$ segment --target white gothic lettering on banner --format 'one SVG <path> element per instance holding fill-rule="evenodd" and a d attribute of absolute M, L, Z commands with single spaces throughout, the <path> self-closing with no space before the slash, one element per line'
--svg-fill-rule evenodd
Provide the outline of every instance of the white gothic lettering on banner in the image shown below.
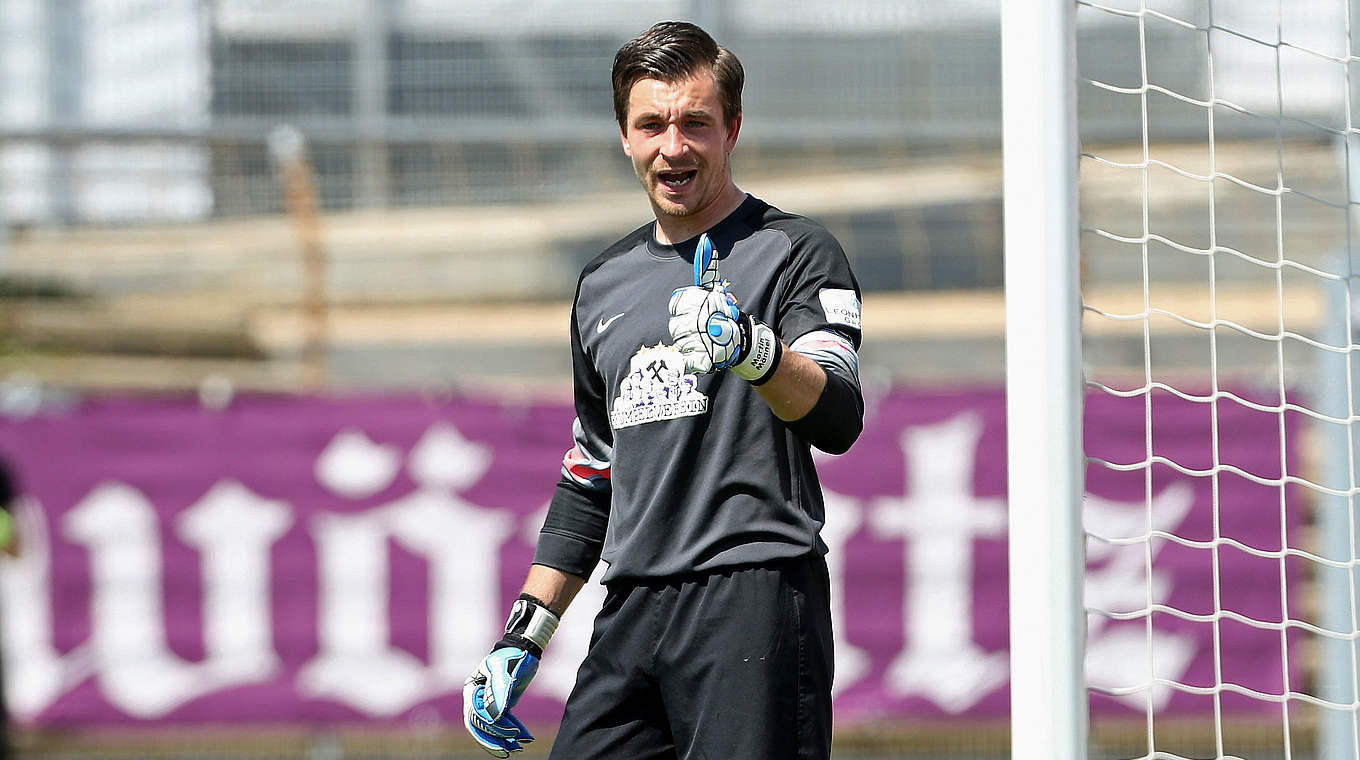
<path fill-rule="evenodd" d="M 303 531 L 316 550 L 318 652 L 302 666 L 293 685 L 299 700 L 331 700 L 373 717 L 391 717 L 434 697 L 458 693 L 466 674 L 500 633 L 507 589 L 501 588 L 501 552 L 511 541 L 532 547 L 547 507 L 524 516 L 464 497 L 493 466 L 490 446 L 465 439 L 452 424 L 438 421 L 409 450 L 373 442 L 361 429 L 345 429 L 319 454 L 311 474 L 342 507 L 298 521 L 293 505 L 261 497 L 239 481 L 221 480 L 171 520 L 172 537 L 162 538 L 156 506 L 139 490 L 113 480 L 96 486 L 54 528 L 90 555 L 90 639 L 63 653 L 53 644 L 51 542 L 37 504 L 22 504 L 18 512 L 26 549 L 20 558 L 0 558 L 0 624 L 7 661 L 7 698 L 18 718 L 32 718 L 91 677 L 108 703 L 133 718 L 154 719 L 208 693 L 282 677 L 269 601 L 277 570 L 270 562 L 270 550 L 289 530 Z M 984 423 L 980 413 L 964 412 L 939 422 L 905 428 L 898 442 L 907 477 L 901 494 L 864 499 L 826 490 L 827 522 L 822 535 L 829 546 L 839 694 L 880 677 L 890 694 L 926 699 L 947 713 L 961 713 L 1006 684 L 1006 653 L 986 650 L 973 639 L 975 542 L 1005 540 L 1005 500 L 974 493 L 974 471 Z M 883 673 L 873 670 L 869 651 L 847 638 L 846 559 L 851 539 L 901 543 L 903 560 L 901 647 Z M 173 653 L 167 642 L 162 541 L 177 540 L 196 551 L 201 567 L 204 658 L 192 663 Z M 393 544 L 427 563 L 429 580 L 428 657 L 420 658 L 394 645 L 388 623 L 391 588 L 389 553 Z M 604 588 L 590 583 L 565 619 L 536 680 L 535 694 L 565 700 L 589 640 L 593 615 L 603 602 Z M 1142 576 L 1141 549 L 1093 543 L 1086 595 L 1106 610 L 1144 603 L 1149 587 Z M 1128 663 L 1145 663 L 1145 641 L 1122 626 L 1096 622 L 1091 626 L 1087 667 L 1095 682 L 1125 683 Z M 1131 536 L 1145 506 L 1091 498 L 1087 513 L 1091 532 L 1114 537 Z M 1159 678 L 1179 678 L 1194 653 L 1194 641 L 1168 634 L 1158 642 Z M 1172 486 L 1155 498 L 1156 530 L 1173 530 L 1190 511 L 1189 489 Z M 417 488 L 392 501 L 357 511 L 351 504 L 384 492 L 403 471 Z M 1170 578 L 1157 574 L 1150 580 L 1155 602 L 1168 597 Z"/>

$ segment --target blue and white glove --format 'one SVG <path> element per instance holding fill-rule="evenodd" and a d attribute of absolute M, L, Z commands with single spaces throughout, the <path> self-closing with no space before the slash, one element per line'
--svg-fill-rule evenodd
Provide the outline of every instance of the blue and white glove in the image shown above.
<path fill-rule="evenodd" d="M 782 344 L 769 326 L 738 309 L 736 299 L 718 278 L 717 261 L 710 239 L 706 233 L 699 238 L 694 259 L 694 285 L 674 290 L 669 301 L 669 332 L 685 362 L 686 371 L 704 374 L 729 368 L 739 376 L 757 385 L 769 380 L 782 355 Z"/>
<path fill-rule="evenodd" d="M 543 650 L 558 626 L 560 618 L 534 597 L 523 593 L 513 606 L 505 628 L 505 634 L 465 682 L 463 693 L 464 723 L 471 736 L 482 748 L 495 757 L 506 758 L 535 739 L 523 723 L 510 712 L 536 673 Z"/>

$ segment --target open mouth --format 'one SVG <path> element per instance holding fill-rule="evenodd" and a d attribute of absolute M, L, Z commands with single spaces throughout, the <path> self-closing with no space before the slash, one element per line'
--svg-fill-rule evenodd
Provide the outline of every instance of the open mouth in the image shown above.
<path fill-rule="evenodd" d="M 691 169 L 689 170 L 682 170 L 660 171 L 657 175 L 662 184 L 671 189 L 677 189 L 685 187 L 691 183 L 697 174 L 697 170 Z"/>

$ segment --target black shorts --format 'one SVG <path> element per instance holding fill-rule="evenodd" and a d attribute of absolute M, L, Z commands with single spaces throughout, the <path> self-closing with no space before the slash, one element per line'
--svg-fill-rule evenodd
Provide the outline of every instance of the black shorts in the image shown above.
<path fill-rule="evenodd" d="M 549 760 L 759 760 L 822 759 L 830 757 L 833 654 L 828 575 L 824 558 L 815 556 L 762 566 L 739 568 L 672 582 L 611 586 L 595 624 L 589 651 L 583 662 Z"/>

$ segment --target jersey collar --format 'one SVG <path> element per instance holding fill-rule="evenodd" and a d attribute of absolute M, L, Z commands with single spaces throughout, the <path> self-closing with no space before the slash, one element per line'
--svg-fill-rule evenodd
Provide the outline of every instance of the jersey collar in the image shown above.
<path fill-rule="evenodd" d="M 731 248 L 732 244 L 751 233 L 752 227 L 745 223 L 748 218 L 767 206 L 764 202 L 748 193 L 742 203 L 724 219 L 706 231 L 714 243 L 715 249 L 720 259 L 725 257 Z M 646 237 L 648 253 L 656 258 L 667 260 L 679 258 L 692 262 L 699 235 L 674 244 L 666 244 L 658 241 L 655 234 L 655 225 L 649 225 Z"/>

